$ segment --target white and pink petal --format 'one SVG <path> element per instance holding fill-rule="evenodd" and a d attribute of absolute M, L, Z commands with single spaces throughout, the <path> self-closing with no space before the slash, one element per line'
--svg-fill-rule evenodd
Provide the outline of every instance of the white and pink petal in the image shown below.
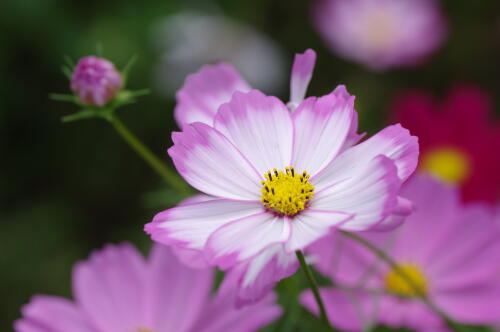
<path fill-rule="evenodd" d="M 262 212 L 263 208 L 261 202 L 244 201 L 220 199 L 212 199 L 212 200 L 180 205 L 157 214 L 151 223 L 145 225 L 145 231 L 157 242 L 193 250 L 202 250 L 205 246 L 208 239 L 217 229 L 233 221 Z M 196 252 L 191 252 L 193 255 L 198 256 Z M 196 258 L 202 263 L 201 257 Z M 189 255 L 185 251 L 182 255 Z"/>
<path fill-rule="evenodd" d="M 290 99 L 289 106 L 292 111 L 293 112 L 298 105 L 302 102 L 306 94 L 309 83 L 311 79 L 316 60 L 316 52 L 311 49 L 307 49 L 304 53 L 300 54 L 296 54 L 292 68 L 291 78 L 290 83 Z"/>
<path fill-rule="evenodd" d="M 214 117 L 220 105 L 230 100 L 234 92 L 239 91 L 245 92 L 250 90 L 250 86 L 230 64 L 223 63 L 212 65 L 205 65 L 197 72 L 188 76 L 184 84 L 176 95 L 177 104 L 174 113 L 175 118 L 179 127 L 195 122 L 202 122 L 212 126 Z"/>
<path fill-rule="evenodd" d="M 350 132 L 354 114 L 354 97 L 344 98 L 334 93 L 319 98 L 311 97 L 302 102 L 293 116 L 294 126 L 294 142 L 292 164 L 299 172 L 305 170 L 313 176 L 319 171 L 330 163 L 334 159 L 344 146 L 346 138 Z"/>
<path fill-rule="evenodd" d="M 291 227 L 291 234 L 289 239 L 285 245 L 286 251 L 291 254 L 298 250 L 302 250 L 317 240 L 324 236 L 328 235 L 333 228 L 338 227 L 350 220 L 355 215 L 350 213 L 331 211 L 307 209 L 293 217 L 293 221 L 290 223 Z"/>
<path fill-rule="evenodd" d="M 210 236 L 205 247 L 205 253 L 208 260 L 212 265 L 218 265 L 221 269 L 226 269 L 253 257 L 272 245 L 283 243 L 289 239 L 290 233 L 290 221 L 286 218 L 274 214 L 266 211 L 236 220 L 221 227 Z"/>
<path fill-rule="evenodd" d="M 311 179 L 314 183 L 317 191 L 348 178 L 358 171 L 378 155 L 384 155 L 394 161 L 397 168 L 397 173 L 401 180 L 406 180 L 413 172 L 417 166 L 419 150 L 418 143 L 418 138 L 410 135 L 409 131 L 398 124 L 387 127 L 372 137 L 363 142 L 344 151 L 317 175 Z"/>
<path fill-rule="evenodd" d="M 267 248 L 251 259 L 237 265 L 229 272 L 236 281 L 237 294 L 236 305 L 239 307 L 250 304 L 253 304 L 259 301 L 269 293 L 279 281 L 292 275 L 298 269 L 298 262 L 294 253 L 288 253 L 282 244 L 276 244 Z"/>
<path fill-rule="evenodd" d="M 235 93 L 230 102 L 221 106 L 215 118 L 214 123 L 215 128 L 228 138 L 251 163 L 262 177 L 269 170 L 274 168 L 281 169 L 290 165 L 293 136 L 293 125 L 289 111 L 283 103 L 277 98 L 265 95 L 259 91 L 254 90 L 248 93 Z"/>
<path fill-rule="evenodd" d="M 401 185 L 401 181 L 397 174 L 397 170 L 394 161 L 380 154 L 361 167 L 357 168 L 346 178 L 341 181 L 323 189 L 316 193 L 311 202 L 311 208 L 314 209 L 342 212 L 355 215 L 354 217 L 340 226 L 341 229 L 351 231 L 361 231 L 368 230 L 376 226 L 397 209 L 398 205 L 398 200 L 397 195 Z"/>
<path fill-rule="evenodd" d="M 250 200 L 256 200 L 260 199 L 261 176 L 241 153 L 225 136 L 215 129 L 202 123 L 195 123 L 184 126 L 183 131 L 173 133 L 172 138 L 175 144 L 168 151 L 177 169 L 187 182 L 197 189 L 209 195 L 224 198 Z"/>

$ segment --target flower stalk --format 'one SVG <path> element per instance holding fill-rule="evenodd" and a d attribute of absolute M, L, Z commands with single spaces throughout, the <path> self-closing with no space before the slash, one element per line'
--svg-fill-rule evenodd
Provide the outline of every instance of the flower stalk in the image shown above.
<path fill-rule="evenodd" d="M 318 305 L 320 316 L 320 318 L 328 328 L 331 331 L 335 331 L 331 325 L 328 319 L 323 301 L 322 301 L 317 283 L 311 270 L 308 266 L 305 260 L 303 253 L 299 250 L 297 250 L 296 253 L 297 258 L 309 284 L 309 287 L 313 293 L 315 299 Z"/>
<path fill-rule="evenodd" d="M 189 196 L 191 192 L 188 186 L 169 168 L 143 143 L 129 130 L 123 122 L 117 118 L 115 114 L 113 114 L 108 118 L 116 131 L 131 148 L 161 177 L 166 183 L 180 194 L 184 196 Z"/>

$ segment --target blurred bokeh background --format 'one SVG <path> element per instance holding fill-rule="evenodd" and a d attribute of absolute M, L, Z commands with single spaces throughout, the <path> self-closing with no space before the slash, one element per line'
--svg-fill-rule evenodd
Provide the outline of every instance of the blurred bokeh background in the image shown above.
<path fill-rule="evenodd" d="M 77 110 L 76 106 L 49 100 L 49 92 L 68 93 L 69 85 L 61 70 L 65 54 L 74 59 L 95 53 L 97 44 L 102 45 L 103 55 L 121 67 L 135 54 L 139 59 L 130 74 L 129 87 L 133 89 L 150 88 L 153 93 L 119 111 L 121 119 L 167 163 L 166 148 L 171 145 L 170 134 L 176 127 L 172 115 L 175 91 L 182 83 L 185 73 L 197 70 L 202 63 L 220 60 L 231 60 L 254 87 L 287 99 L 289 70 L 294 54 L 313 47 L 318 53 L 318 62 L 309 91 L 311 95 L 324 94 L 342 82 L 356 97 L 362 130 L 373 133 L 388 121 L 388 109 L 394 97 L 405 89 L 422 88 L 439 97 L 455 83 L 475 84 L 493 96 L 493 105 L 497 114 L 500 102 L 500 2 L 496 0 L 468 1 L 445 0 L 441 4 L 449 26 L 448 38 L 425 64 L 412 68 L 373 71 L 332 53 L 311 23 L 311 1 L 299 0 L 135 1 L 1 0 L 0 5 L 0 131 L 1 135 L 0 210 L 0 331 L 10 331 L 12 322 L 19 316 L 19 309 L 35 292 L 67 296 L 71 294 L 71 269 L 74 262 L 87 257 L 91 250 L 109 242 L 131 241 L 146 251 L 150 241 L 141 228 L 155 213 L 176 203 L 180 199 L 165 188 L 158 176 L 127 146 L 105 121 L 95 119 L 63 124 L 59 118 Z M 317 324 L 314 318 L 299 307 L 294 307 L 294 320 L 299 322 L 297 331 Z M 292 321 L 277 323 L 270 327 L 291 329 Z M 492 153 L 498 153 L 498 147 L 492 147 Z"/>

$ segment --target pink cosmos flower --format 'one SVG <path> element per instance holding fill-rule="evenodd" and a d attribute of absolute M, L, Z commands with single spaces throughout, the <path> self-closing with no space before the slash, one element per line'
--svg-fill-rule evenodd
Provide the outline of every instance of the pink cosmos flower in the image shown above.
<path fill-rule="evenodd" d="M 408 66 L 420 64 L 426 57 L 440 46 L 446 37 L 446 25 L 435 0 L 319 0 L 313 11 L 313 20 L 318 30 L 333 51 L 345 58 L 353 60 L 375 70 L 382 70 L 392 67 Z"/>
<path fill-rule="evenodd" d="M 452 88 L 442 103 L 435 101 L 428 93 L 420 91 L 410 91 L 403 94 L 394 102 L 391 115 L 394 121 L 400 122 L 420 138 L 421 154 L 419 169 L 424 172 L 430 173 L 448 183 L 460 186 L 462 192 L 462 196 L 465 201 L 485 201 L 493 203 L 500 202 L 500 153 L 492 153 L 492 147 L 500 146 L 500 125 L 490 123 L 493 111 L 490 95 L 476 87 L 463 85 Z"/>
<path fill-rule="evenodd" d="M 233 297 L 234 280 L 226 278 L 215 295 L 210 295 L 214 278 L 214 269 L 194 270 L 179 263 L 167 247 L 155 245 L 152 249 L 149 259 L 145 260 L 135 248 L 127 244 L 121 245 L 109 245 L 100 251 L 93 253 L 89 259 L 76 265 L 74 271 L 73 288 L 75 301 L 53 296 L 38 295 L 32 298 L 31 302 L 22 308 L 23 318 L 15 322 L 15 329 L 19 332 L 114 332 L 119 331 L 144 332 L 191 331 L 216 332 L 221 331 L 255 331 L 274 320 L 281 314 L 281 310 L 275 303 L 272 294 L 259 304 L 239 310 L 235 309 Z"/>
<path fill-rule="evenodd" d="M 401 194 L 414 202 L 416 210 L 400 228 L 390 233 L 365 233 L 364 237 L 389 254 L 412 281 L 415 286 L 449 316 L 461 323 L 476 325 L 488 324 L 500 321 L 500 308 L 498 304 L 498 255 L 500 251 L 500 226 L 495 220 L 494 210 L 484 205 L 461 205 L 458 191 L 429 177 L 412 177 L 403 188 Z M 367 324 L 379 323 L 392 327 L 404 327 L 419 331 L 448 331 L 441 318 L 416 297 L 418 293 L 409 283 L 363 246 L 339 234 L 333 234 L 311 246 L 310 251 L 316 266 L 321 272 L 342 288 L 325 287 L 320 290 L 331 321 L 340 328 L 349 331 L 362 331 Z M 301 302 L 310 310 L 316 313 L 318 309 L 309 291 L 301 296 Z"/>
<path fill-rule="evenodd" d="M 296 267 L 294 252 L 303 249 L 335 228 L 353 231 L 389 228 L 400 224 L 411 209 L 411 203 L 398 197 L 399 186 L 413 171 L 417 164 L 418 148 L 417 139 L 399 125 L 388 127 L 362 143 L 355 145 L 362 136 L 357 134 L 357 116 L 354 110 L 354 99 L 342 85 L 326 96 L 303 99 L 314 67 L 315 53 L 310 50 L 297 56 L 292 70 L 291 99 L 287 106 L 275 97 L 269 97 L 256 90 L 241 92 L 250 88 L 230 66 L 225 64 L 205 67 L 198 73 L 189 77 L 178 95 L 176 117 L 183 131 L 173 134 L 174 146 L 168 150 L 178 171 L 193 187 L 210 196 L 208 200 L 184 204 L 157 214 L 145 228 L 155 241 L 179 247 L 191 254 L 202 251 L 207 263 L 225 269 L 233 267 L 239 277 L 242 294 L 254 299 L 276 281 L 292 273 Z"/>
<path fill-rule="evenodd" d="M 85 104 L 90 105 L 103 106 L 114 97 L 123 84 L 123 82 L 120 74 L 116 69 L 113 63 L 103 58 L 99 58 L 94 56 L 88 56 L 80 59 L 74 70 L 71 81 L 71 90 L 78 95 L 81 101 Z"/>

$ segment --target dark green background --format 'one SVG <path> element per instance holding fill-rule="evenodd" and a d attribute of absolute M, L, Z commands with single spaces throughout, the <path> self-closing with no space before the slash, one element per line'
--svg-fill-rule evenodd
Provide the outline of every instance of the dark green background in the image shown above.
<path fill-rule="evenodd" d="M 140 57 L 131 73 L 129 87 L 136 89 L 150 87 L 153 64 L 158 60 L 152 50 L 150 36 L 151 26 L 166 16 L 184 9 L 206 10 L 206 1 L 125 1 L 1 0 L 0 5 L 0 143 L 1 158 L 0 169 L 0 270 L 0 331 L 10 331 L 12 321 L 19 317 L 19 309 L 34 293 L 41 293 L 70 296 L 71 267 L 76 260 L 87 258 L 90 251 L 108 242 L 131 241 L 146 250 L 150 239 L 141 230 L 157 211 L 168 207 L 179 199 L 172 193 L 154 193 L 164 189 L 162 182 L 120 139 L 105 121 L 93 120 L 62 124 L 59 118 L 76 110 L 73 105 L 49 101 L 48 94 L 52 92 L 67 93 L 68 83 L 60 70 L 64 54 L 76 58 L 93 53 L 98 42 L 102 43 L 105 56 L 122 67 L 134 53 Z M 372 133 L 384 125 L 386 109 L 395 93 L 406 88 L 425 88 L 439 95 L 456 82 L 476 83 L 493 94 L 497 109 L 500 92 L 500 2 L 496 0 L 448 0 L 443 3 L 450 22 L 450 36 L 443 48 L 422 68 L 372 73 L 357 65 L 343 60 L 330 53 L 309 23 L 309 2 L 302 0 L 215 1 L 225 14 L 271 36 L 284 50 L 290 64 L 294 53 L 312 47 L 318 51 L 318 62 L 309 94 L 320 94 L 330 91 L 336 84 L 345 83 L 357 97 L 357 107 L 361 114 L 361 128 Z M 121 110 L 119 115 L 163 160 L 169 162 L 165 152 L 170 143 L 170 133 L 175 127 L 172 116 L 174 102 L 153 94 Z M 319 327 L 311 315 L 296 306 L 289 315 L 269 329 L 293 330 L 294 319 L 298 324 L 295 330 L 309 330 Z M 289 295 L 283 295 L 282 302 L 288 305 L 295 300 Z M 295 281 L 302 286 L 303 281 L 298 274 Z"/>

